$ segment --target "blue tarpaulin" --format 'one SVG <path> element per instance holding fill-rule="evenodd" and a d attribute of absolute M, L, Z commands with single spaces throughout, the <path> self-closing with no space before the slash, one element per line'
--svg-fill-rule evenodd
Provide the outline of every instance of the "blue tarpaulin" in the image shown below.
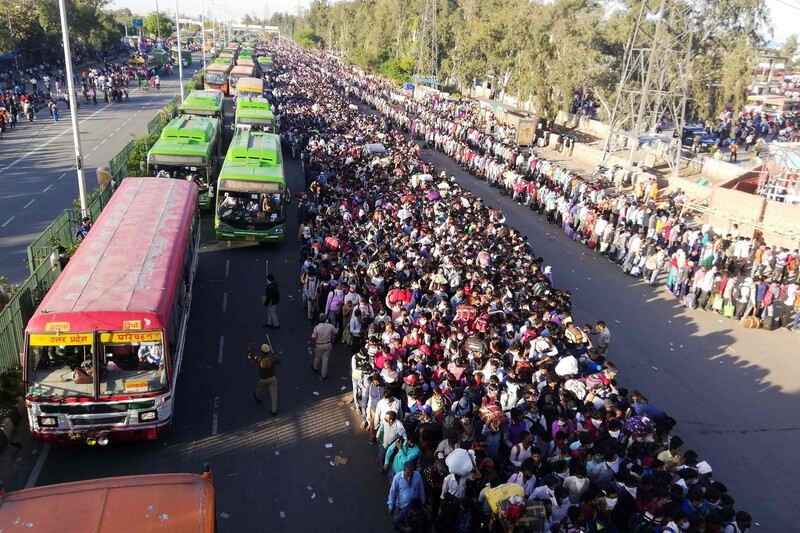
<path fill-rule="evenodd" d="M 19 54 L 22 50 L 22 47 L 18 47 L 16 48 L 10 52 L 5 53 L 1 55 L 0 56 L 0 61 L 6 60 L 4 61 L 6 61 L 15 59 Z"/>

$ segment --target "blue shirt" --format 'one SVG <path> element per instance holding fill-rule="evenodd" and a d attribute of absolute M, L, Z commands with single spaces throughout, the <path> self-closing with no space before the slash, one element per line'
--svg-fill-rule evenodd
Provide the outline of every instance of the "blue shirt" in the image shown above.
<path fill-rule="evenodd" d="M 401 508 L 399 509 L 407 508 L 410 504 L 412 499 L 417 498 L 424 502 L 425 498 L 423 482 L 421 476 L 418 471 L 414 471 L 410 484 L 404 476 L 404 472 L 400 471 L 393 478 L 387 504 L 390 509 Z"/>

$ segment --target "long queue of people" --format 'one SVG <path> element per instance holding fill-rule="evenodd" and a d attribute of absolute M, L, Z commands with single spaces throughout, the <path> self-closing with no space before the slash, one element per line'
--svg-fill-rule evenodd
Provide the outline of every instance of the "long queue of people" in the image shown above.
<path fill-rule="evenodd" d="M 387 476 L 387 508 L 398 531 L 484 531 L 521 521 L 531 500 L 545 504 L 540 526 L 548 531 L 670 531 L 746 532 L 751 522 L 700 452 L 689 449 L 674 431 L 676 421 L 637 390 L 622 386 L 609 327 L 601 321 L 582 325 L 573 321 L 571 293 L 557 289 L 545 261 L 521 233 L 505 224 L 504 217 L 423 160 L 395 123 L 362 113 L 353 101 L 364 89 L 352 70 L 323 55 L 304 51 L 285 40 L 270 43 L 278 67 L 272 99 L 281 116 L 282 139 L 299 143 L 310 188 L 299 200 L 301 258 L 300 287 L 310 323 L 320 322 L 314 371 L 326 377 L 331 342 L 350 347 L 354 407 L 363 417 L 364 438 L 375 444 L 378 471 Z M 376 155 L 362 148 L 369 143 L 381 143 L 388 152 Z"/>
<path fill-rule="evenodd" d="M 378 111 L 389 128 L 396 128 L 452 158 L 463 168 L 562 228 L 569 236 L 619 264 L 623 272 L 642 279 L 654 286 L 662 284 L 689 308 L 700 308 L 739 320 L 752 316 L 745 324 L 770 330 L 784 327 L 800 332 L 800 252 L 742 235 L 735 223 L 722 234 L 707 225 L 698 226 L 687 223 L 684 210 L 685 195 L 679 190 L 664 196 L 654 179 L 636 182 L 629 194 L 615 193 L 531 152 L 526 155 L 513 141 L 514 130 L 491 119 L 488 123 L 478 105 L 470 101 L 452 101 L 435 96 L 423 102 L 403 97 L 393 85 L 350 70 L 342 82 L 348 92 Z"/>

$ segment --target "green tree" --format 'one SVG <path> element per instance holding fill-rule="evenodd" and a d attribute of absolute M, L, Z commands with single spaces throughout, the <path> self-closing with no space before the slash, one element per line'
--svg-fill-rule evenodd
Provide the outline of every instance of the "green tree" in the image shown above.
<path fill-rule="evenodd" d="M 163 39 L 171 35 L 174 30 L 174 23 L 173 19 L 167 16 L 164 12 L 158 13 L 152 12 L 143 21 L 143 33 L 154 38 L 158 35 L 159 31 Z"/>
<path fill-rule="evenodd" d="M 302 28 L 294 34 L 294 38 L 297 43 L 306 48 L 313 48 L 322 42 L 322 38 L 318 35 L 310 28 Z"/>

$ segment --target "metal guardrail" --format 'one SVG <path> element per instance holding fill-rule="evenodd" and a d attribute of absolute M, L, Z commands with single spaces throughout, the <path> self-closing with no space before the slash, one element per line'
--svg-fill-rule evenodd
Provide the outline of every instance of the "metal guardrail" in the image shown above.
<path fill-rule="evenodd" d="M 24 330 L 25 326 L 61 271 L 61 267 L 57 253 L 54 253 L 48 260 L 44 261 L 33 271 L 31 276 L 21 285 L 17 293 L 11 298 L 9 303 L 0 314 L 0 369 L 4 370 L 21 365 L 20 350 L 23 344 Z"/>

